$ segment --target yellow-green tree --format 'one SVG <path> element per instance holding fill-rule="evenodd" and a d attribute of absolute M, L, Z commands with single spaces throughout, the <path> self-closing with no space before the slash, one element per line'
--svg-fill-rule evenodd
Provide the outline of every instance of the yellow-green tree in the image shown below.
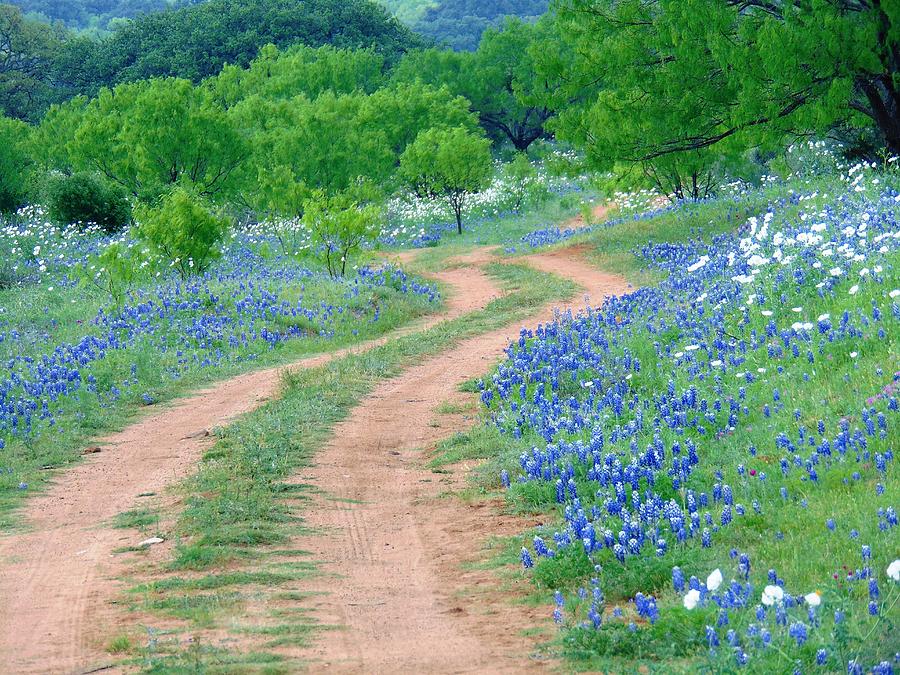
<path fill-rule="evenodd" d="M 463 126 L 449 129 L 431 129 L 421 132 L 413 143 L 409 145 L 401 157 L 400 174 L 407 184 L 420 197 L 443 201 L 452 209 L 456 219 L 458 233 L 462 235 L 462 213 L 471 194 L 487 186 L 492 172 L 490 142 L 485 138 L 472 133 Z"/>

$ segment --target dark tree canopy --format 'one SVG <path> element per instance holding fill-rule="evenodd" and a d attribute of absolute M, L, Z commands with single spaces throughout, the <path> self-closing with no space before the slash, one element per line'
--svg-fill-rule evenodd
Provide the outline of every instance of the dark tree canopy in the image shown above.
<path fill-rule="evenodd" d="M 19 9 L 12 5 L 0 4 L 0 114 L 33 121 L 45 105 L 52 92 L 52 70 L 60 42 L 60 32 L 57 28 L 25 18 Z"/>
<path fill-rule="evenodd" d="M 119 18 L 132 18 L 145 13 L 164 10 L 173 4 L 168 0 L 9 0 L 13 4 L 19 6 L 24 13 L 38 15 L 52 21 L 62 21 L 68 26 L 81 29 L 86 28 L 106 29 L 111 20 Z"/>
<path fill-rule="evenodd" d="M 195 82 L 218 73 L 226 63 L 246 66 L 255 58 L 263 45 L 272 44 L 280 48 L 299 43 L 315 47 L 327 44 L 337 47 L 371 47 L 389 62 L 419 42 L 415 36 L 382 8 L 366 0 L 254 0 L 211 0 L 203 3 L 170 11 L 147 14 L 117 28 L 112 35 L 96 44 L 88 53 L 87 82 L 75 83 L 80 92 L 91 93 L 102 86 L 160 76 L 180 77 Z"/>

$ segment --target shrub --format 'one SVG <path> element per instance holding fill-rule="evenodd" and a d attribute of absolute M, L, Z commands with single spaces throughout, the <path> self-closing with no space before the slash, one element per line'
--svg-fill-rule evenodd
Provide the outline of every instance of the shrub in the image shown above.
<path fill-rule="evenodd" d="M 354 199 L 355 195 L 348 193 L 330 196 L 319 192 L 305 203 L 304 221 L 313 235 L 331 277 L 344 276 L 350 255 L 366 241 L 374 239 L 378 236 L 382 210 L 376 203 Z"/>
<path fill-rule="evenodd" d="M 0 214 L 14 212 L 25 203 L 27 179 L 32 163 L 26 151 L 26 140 L 28 132 L 28 126 L 20 121 L 10 119 L 0 116 L 0 175 Z"/>
<path fill-rule="evenodd" d="M 204 272 L 220 254 L 217 245 L 222 241 L 230 226 L 229 219 L 209 210 L 202 200 L 183 187 L 176 187 L 163 196 L 157 206 L 141 205 L 134 210 L 139 225 L 138 234 L 177 270 L 182 279 Z"/>
<path fill-rule="evenodd" d="M 55 176 L 50 178 L 47 188 L 47 204 L 50 216 L 53 220 L 63 225 L 74 224 L 81 226 L 95 224 L 107 232 L 112 233 L 126 226 L 131 220 L 131 206 L 123 190 L 94 174 L 84 172 L 66 176 Z"/>

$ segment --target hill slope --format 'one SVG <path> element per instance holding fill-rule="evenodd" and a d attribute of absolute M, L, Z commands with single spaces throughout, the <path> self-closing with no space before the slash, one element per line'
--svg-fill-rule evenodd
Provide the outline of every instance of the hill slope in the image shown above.
<path fill-rule="evenodd" d="M 174 0 L 10 0 L 11 4 L 17 5 L 26 14 L 35 15 L 50 21 L 63 21 L 68 27 L 81 29 L 90 28 L 105 30 L 111 20 L 118 18 L 132 18 L 147 13 L 167 9 L 174 4 Z"/>
<path fill-rule="evenodd" d="M 261 0 L 251 3 L 241 0 L 211 0 L 207 2 L 174 10 L 147 14 L 117 28 L 111 35 L 99 41 L 78 40 L 69 43 L 71 68 L 67 69 L 68 85 L 74 93 L 94 93 L 99 87 L 158 76 L 175 76 L 197 81 L 217 73 L 226 62 L 245 66 L 256 56 L 260 47 L 269 43 L 282 47 L 300 43 L 315 47 L 329 44 L 338 47 L 372 47 L 390 62 L 408 49 L 419 44 L 419 39 L 383 8 L 365 0 L 307 0 L 301 3 L 290 0 Z"/>
<path fill-rule="evenodd" d="M 429 38 L 458 50 L 474 50 L 478 45 L 481 35 L 487 28 L 499 25 L 506 16 L 514 16 L 526 20 L 533 20 L 545 13 L 549 6 L 548 0 L 495 0 L 491 2 L 480 2 L 476 0 L 443 0 L 424 10 L 421 17 L 413 26 L 414 30 Z"/>

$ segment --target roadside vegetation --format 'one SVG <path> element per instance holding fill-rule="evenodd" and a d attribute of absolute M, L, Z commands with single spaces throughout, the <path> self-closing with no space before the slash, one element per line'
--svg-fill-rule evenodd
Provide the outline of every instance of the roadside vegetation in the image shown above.
<path fill-rule="evenodd" d="M 537 272 L 520 259 L 535 251 L 566 247 L 633 284 L 632 292 L 524 329 L 497 367 L 469 387 L 482 404 L 476 426 L 438 445 L 431 466 L 482 459 L 467 498 L 502 500 L 510 514 L 540 514 L 543 526 L 506 539 L 497 565 L 559 629 L 538 648 L 566 669 L 620 672 L 806 672 L 891 673 L 900 665 L 897 447 L 900 347 L 900 4 L 885 2 L 719 2 L 712 0 L 568 0 L 502 3 L 486 8 L 462 1 L 385 3 L 425 33 L 419 36 L 370 2 L 201 1 L 143 14 L 126 5 L 74 3 L 63 19 L 95 36 L 43 22 L 53 3 L 21 2 L 28 11 L 0 3 L 0 409 L 0 527 L 19 527 L 17 508 L 97 439 L 143 410 L 230 375 L 388 336 L 384 343 L 287 376 L 280 396 L 222 430 L 169 509 L 142 502 L 106 524 L 170 543 L 156 559 L 149 545 L 125 546 L 114 554 L 133 563 L 126 604 L 147 628 L 109 636 L 106 652 L 149 672 L 290 671 L 284 651 L 322 637 L 302 589 L 323 572 L 309 554 L 291 547 L 314 487 L 294 481 L 343 418 L 379 383 L 462 339 L 517 322 L 582 291 L 565 279 Z M 457 266 L 469 252 L 506 293 L 480 310 L 415 332 L 392 332 L 441 311 L 447 292 L 428 276 Z"/>

